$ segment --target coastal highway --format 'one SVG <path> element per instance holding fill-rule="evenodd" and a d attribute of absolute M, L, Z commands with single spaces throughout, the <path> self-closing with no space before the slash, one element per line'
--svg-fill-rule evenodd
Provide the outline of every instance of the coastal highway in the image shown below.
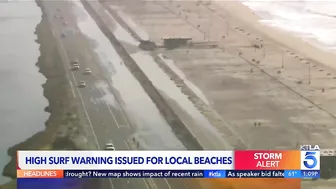
<path fill-rule="evenodd" d="M 131 147 L 127 141 L 132 136 L 133 132 L 126 115 L 120 107 L 114 107 L 102 99 L 103 103 L 91 99 L 98 99 L 104 96 L 104 92 L 100 88 L 93 87 L 95 82 L 101 82 L 107 84 L 110 82 L 104 76 L 103 70 L 94 58 L 95 55 L 88 39 L 82 35 L 77 26 L 77 19 L 72 13 L 71 6 L 71 2 L 53 1 L 42 1 L 43 12 L 48 19 L 51 29 L 59 50 L 63 62 L 59 63 L 64 65 L 71 88 L 73 96 L 73 100 L 78 102 L 80 118 L 84 118 L 87 134 L 91 135 L 88 139 L 93 141 L 98 149 L 104 149 L 106 142 L 111 141 L 114 143 L 116 150 L 129 150 Z M 121 189 L 129 189 L 133 188 L 142 189 L 153 189 L 157 188 L 164 189 L 171 189 L 170 185 L 165 180 L 157 181 L 154 183 L 152 179 L 101 179 L 101 184 L 100 188 Z M 71 70 L 71 61 L 76 59 L 79 61 L 80 69 L 75 71 Z M 87 85 L 85 88 L 78 88 L 79 81 L 85 81 Z M 92 69 L 92 74 L 88 75 L 83 74 L 86 68 Z M 66 33 L 66 37 L 61 37 L 62 33 Z"/>

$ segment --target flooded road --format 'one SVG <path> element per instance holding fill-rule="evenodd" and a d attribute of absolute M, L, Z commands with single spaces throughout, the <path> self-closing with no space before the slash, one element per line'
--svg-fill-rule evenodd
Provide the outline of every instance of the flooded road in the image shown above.
<path fill-rule="evenodd" d="M 40 9 L 34 1 L 25 1 L 23 2 L 17 1 L 15 2 L 8 2 L 0 3 L 0 38 L 0 58 L 1 62 L 0 67 L 0 85 L 1 89 L 0 98 L 0 121 L 1 119 L 0 136 L 1 140 L 0 147 L 0 166 L 1 170 L 9 161 L 9 157 L 7 153 L 8 148 L 30 137 L 39 131 L 44 130 L 45 126 L 44 123 L 50 115 L 43 110 L 48 104 L 47 100 L 44 98 L 42 85 L 46 80 L 44 76 L 38 72 L 38 68 L 35 65 L 40 54 L 39 49 L 39 44 L 34 41 L 38 38 L 34 33 L 37 25 L 40 22 L 42 13 Z M 0 177 L 0 185 L 9 180 L 7 177 Z"/>
<path fill-rule="evenodd" d="M 139 82 L 135 79 L 131 73 L 124 65 L 122 60 L 110 42 L 88 14 L 80 2 L 74 2 L 76 6 L 74 12 L 79 19 L 78 26 L 81 32 L 89 38 L 95 41 L 95 52 L 98 56 L 102 70 L 104 70 L 107 83 L 97 83 L 96 87 L 100 88 L 106 94 L 104 100 L 112 106 L 116 107 L 116 101 L 115 96 L 118 96 L 118 100 L 123 107 L 136 131 L 137 137 L 147 149 L 184 149 L 184 147 L 174 134 L 170 127 L 160 113 L 156 106 L 141 86 Z M 123 29 L 116 25 L 115 32 L 119 35 L 118 39 L 130 45 L 137 46 L 138 42 L 132 38 L 128 33 L 123 32 Z M 114 95 L 108 94 L 109 93 L 114 93 Z"/>

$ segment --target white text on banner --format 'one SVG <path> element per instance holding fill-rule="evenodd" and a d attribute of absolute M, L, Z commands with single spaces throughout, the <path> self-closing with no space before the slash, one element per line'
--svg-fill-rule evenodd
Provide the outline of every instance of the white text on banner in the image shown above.
<path fill-rule="evenodd" d="M 234 170 L 234 162 L 233 151 L 18 151 L 18 168 L 22 170 L 86 170 L 90 169 L 101 170 L 211 170 L 215 169 L 228 170 Z"/>

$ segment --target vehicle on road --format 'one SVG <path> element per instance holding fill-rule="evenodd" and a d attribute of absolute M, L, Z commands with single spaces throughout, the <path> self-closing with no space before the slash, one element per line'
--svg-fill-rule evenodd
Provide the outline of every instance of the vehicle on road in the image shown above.
<path fill-rule="evenodd" d="M 66 37 L 66 33 L 63 32 L 61 35 L 62 38 Z"/>
<path fill-rule="evenodd" d="M 53 16 L 56 18 L 59 18 L 59 16 L 57 15 Z"/>
<path fill-rule="evenodd" d="M 80 81 L 78 87 L 82 88 L 86 87 L 86 85 L 85 81 Z"/>
<path fill-rule="evenodd" d="M 68 22 L 66 21 L 63 22 L 64 25 L 68 25 Z"/>
<path fill-rule="evenodd" d="M 114 152 L 115 148 L 112 142 L 112 141 L 110 141 L 106 143 L 105 146 L 105 150 L 113 150 Z"/>
<path fill-rule="evenodd" d="M 74 70 L 78 70 L 80 68 L 79 65 L 80 64 L 73 64 L 72 70 L 73 69 Z"/>
<path fill-rule="evenodd" d="M 78 59 L 75 59 L 71 61 L 71 64 L 78 64 Z"/>
<path fill-rule="evenodd" d="M 91 72 L 90 68 L 86 68 L 84 74 L 91 74 Z"/>

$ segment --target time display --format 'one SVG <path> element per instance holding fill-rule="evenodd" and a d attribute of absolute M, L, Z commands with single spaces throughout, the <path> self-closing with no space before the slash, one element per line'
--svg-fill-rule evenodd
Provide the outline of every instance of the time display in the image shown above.
<path fill-rule="evenodd" d="M 320 178 L 320 170 L 302 170 L 301 173 L 302 178 L 304 179 L 311 178 L 311 179 Z"/>

